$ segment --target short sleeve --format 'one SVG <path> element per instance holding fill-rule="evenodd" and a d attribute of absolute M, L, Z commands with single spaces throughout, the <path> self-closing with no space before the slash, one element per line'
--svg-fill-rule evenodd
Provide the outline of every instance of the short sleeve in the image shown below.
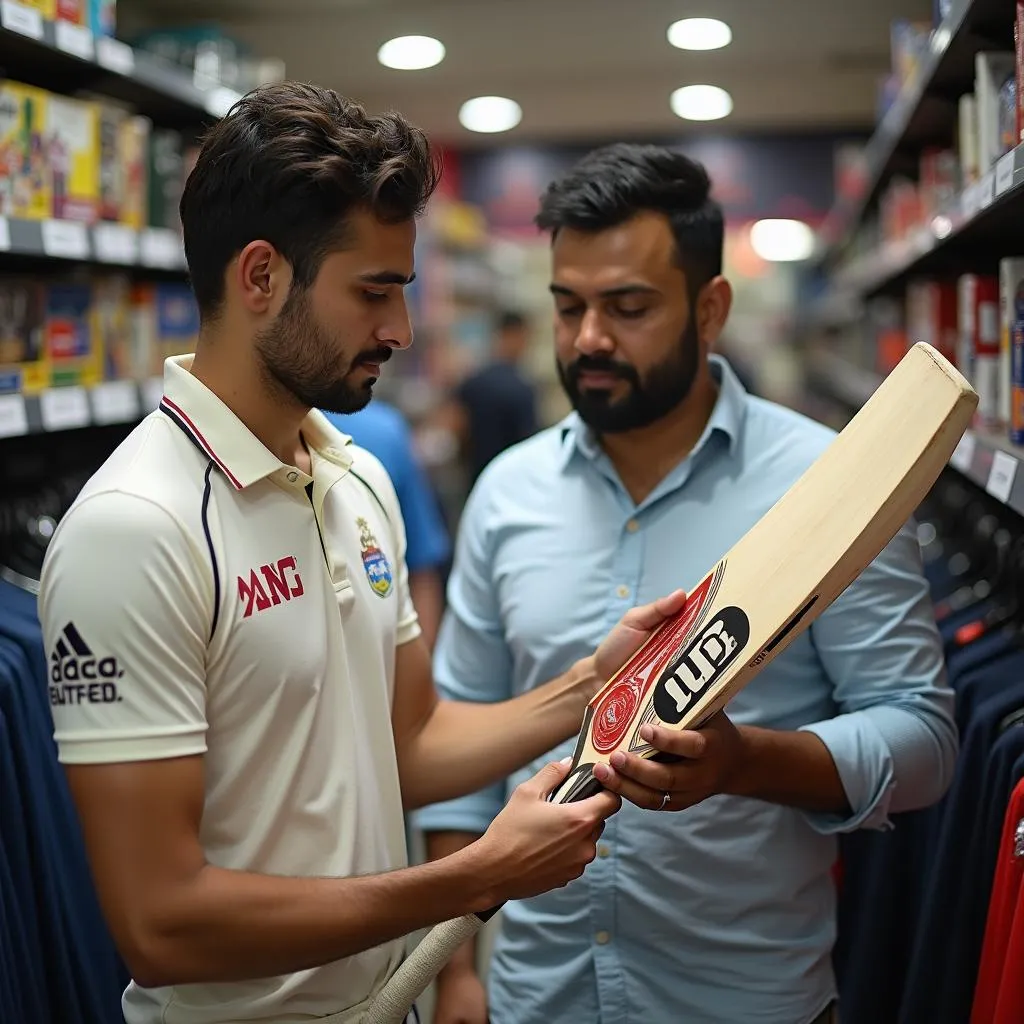
<path fill-rule="evenodd" d="M 206 648 L 213 615 L 212 573 L 182 525 L 169 512 L 147 499 L 119 492 L 105 492 L 85 498 L 66 514 L 49 546 L 41 579 L 39 612 L 48 663 L 49 693 L 59 757 L 64 764 L 119 762 L 197 755 L 206 752 Z"/>

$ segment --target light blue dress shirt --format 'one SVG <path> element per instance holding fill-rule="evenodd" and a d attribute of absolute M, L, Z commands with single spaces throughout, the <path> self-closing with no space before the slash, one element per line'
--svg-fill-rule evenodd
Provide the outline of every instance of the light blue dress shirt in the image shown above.
<path fill-rule="evenodd" d="M 489 972 L 491 1024 L 804 1024 L 820 1013 L 836 993 L 830 956 L 835 934 L 833 880 L 838 833 L 860 827 L 888 828 L 892 811 L 937 800 L 950 781 L 958 745 L 949 689 L 913 523 L 908 523 L 880 556 L 815 623 L 733 700 L 726 710 L 735 723 L 814 731 L 830 748 L 853 810 L 851 817 L 806 812 L 749 799 L 716 796 L 682 813 L 647 812 L 627 803 L 607 823 L 597 858 L 578 881 L 542 897 L 506 904 Z M 500 701 L 544 683 L 590 652 L 629 607 L 695 584 L 774 503 L 829 444 L 834 432 L 792 411 L 748 395 L 724 359 L 711 357 L 720 392 L 712 416 L 696 447 L 638 507 L 629 498 L 611 464 L 575 415 L 499 456 L 479 480 L 461 520 L 446 617 L 436 650 L 435 675 L 440 692 L 457 700 Z M 498 787 L 419 811 L 415 823 L 422 828 L 484 831 L 514 786 L 575 746 L 571 739 Z"/>

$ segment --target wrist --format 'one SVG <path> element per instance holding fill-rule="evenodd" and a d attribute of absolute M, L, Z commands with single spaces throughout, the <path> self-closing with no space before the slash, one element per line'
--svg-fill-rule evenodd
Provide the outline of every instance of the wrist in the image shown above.
<path fill-rule="evenodd" d="M 762 770 L 762 754 L 761 731 L 749 726 L 741 725 L 736 727 L 737 739 L 733 766 L 723 790 L 727 795 L 751 798 L 756 797 L 759 774 Z"/>
<path fill-rule="evenodd" d="M 598 673 L 596 665 L 596 659 L 594 655 L 588 655 L 575 662 L 568 673 L 573 692 L 578 698 L 580 702 L 580 716 L 582 717 L 589 703 L 605 683 Z"/>
<path fill-rule="evenodd" d="M 448 856 L 466 898 L 466 912 L 479 914 L 503 902 L 501 862 L 500 856 L 492 851 L 488 836 L 485 834 L 469 845 Z"/>

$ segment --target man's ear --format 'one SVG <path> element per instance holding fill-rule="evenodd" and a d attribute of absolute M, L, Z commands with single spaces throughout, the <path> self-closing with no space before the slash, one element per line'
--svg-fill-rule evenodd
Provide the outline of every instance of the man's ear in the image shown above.
<path fill-rule="evenodd" d="M 271 244 L 263 240 L 256 240 L 246 245 L 234 262 L 232 273 L 241 305 L 248 312 L 258 316 L 274 312 L 282 306 L 291 284 L 291 270 L 289 265 Z"/>
<path fill-rule="evenodd" d="M 696 312 L 698 335 L 707 352 L 714 348 L 724 328 L 731 310 L 733 295 L 732 289 L 728 279 L 721 275 L 717 275 L 704 285 L 699 295 Z"/>

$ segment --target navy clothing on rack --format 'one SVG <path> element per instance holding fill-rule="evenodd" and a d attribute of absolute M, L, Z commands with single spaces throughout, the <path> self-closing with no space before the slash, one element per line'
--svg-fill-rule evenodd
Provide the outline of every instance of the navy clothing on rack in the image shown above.
<path fill-rule="evenodd" d="M 77 816 L 57 754 L 48 699 L 47 668 L 34 595 L 0 579 L 0 718 L 4 723 L 2 758 L 11 767 L 0 775 L 0 806 L 4 823 L 0 875 L 9 875 L 14 898 L 2 901 L 7 922 L 22 920 L 27 940 L 12 948 L 17 978 L 29 1006 L 0 1007 L 0 1021 L 37 1024 L 117 1024 L 123 1020 L 119 1004 L 128 976 L 117 954 L 100 909 L 89 869 Z M 41 985 L 29 983 L 38 975 Z"/>

